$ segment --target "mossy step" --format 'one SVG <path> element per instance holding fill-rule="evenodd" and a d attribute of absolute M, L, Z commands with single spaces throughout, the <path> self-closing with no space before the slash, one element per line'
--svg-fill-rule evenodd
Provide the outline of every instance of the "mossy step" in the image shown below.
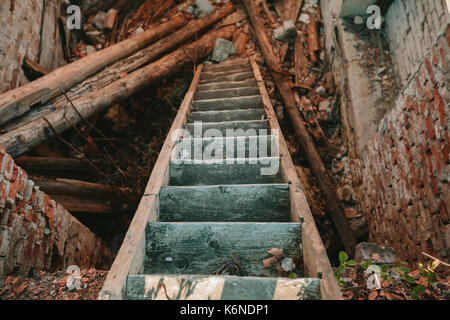
<path fill-rule="evenodd" d="M 227 111 L 229 110 L 221 111 L 204 111 L 194 112 L 188 115 L 188 123 L 192 123 L 196 121 L 209 122 L 241 121 L 262 120 L 266 118 L 264 109 L 244 109 L 242 110 L 237 110 Z"/>
<path fill-rule="evenodd" d="M 209 222 L 201 223 L 161 223 L 148 223 L 146 230 L 146 252 L 144 260 L 144 274 L 173 274 L 213 275 L 217 273 L 221 274 L 233 272 L 229 275 L 268 277 L 275 277 L 279 274 L 275 265 L 271 268 L 264 268 L 263 260 L 272 257 L 268 252 L 271 248 L 279 248 L 284 250 L 284 254 L 300 264 L 302 259 L 301 239 L 302 241 L 302 223 L 213 223 Z M 231 261 L 239 266 L 238 270 L 227 269 L 227 264 Z"/>
<path fill-rule="evenodd" d="M 160 204 L 159 221 L 164 222 L 206 222 L 210 221 L 219 222 L 289 222 L 291 219 L 290 214 L 289 185 L 285 184 L 269 184 L 267 185 L 239 185 L 217 186 L 177 187 L 163 187 L 159 194 Z"/>
<path fill-rule="evenodd" d="M 244 96 L 252 96 L 260 94 L 259 88 L 254 86 L 249 86 L 247 87 L 234 88 L 228 89 L 224 89 L 204 91 L 199 92 L 195 93 L 194 98 L 196 100 L 214 99 L 223 98 L 228 98 Z"/>
<path fill-rule="evenodd" d="M 207 71 L 209 70 L 204 70 L 201 74 L 200 80 L 213 80 L 218 77 L 233 75 L 237 73 L 240 73 L 253 72 L 250 66 L 242 66 L 228 70 L 225 70 L 221 69 L 213 70 Z"/>
<path fill-rule="evenodd" d="M 227 81 L 242 81 L 252 79 L 254 79 L 254 75 L 253 72 L 249 71 L 245 71 L 243 72 L 238 72 L 223 76 L 218 76 L 213 79 L 210 79 L 200 80 L 199 84 L 212 83 L 222 82 Z"/>
<path fill-rule="evenodd" d="M 253 96 L 245 96 L 229 98 L 208 99 L 204 100 L 199 100 L 193 101 L 192 106 L 194 111 L 218 111 L 225 110 L 248 109 L 254 109 L 263 107 L 261 95 L 255 95 Z"/>
<path fill-rule="evenodd" d="M 171 159 L 169 166 L 169 186 L 188 186 L 211 185 L 259 184 L 283 183 L 281 173 L 280 157 L 267 157 L 265 158 L 226 159 L 214 160 L 179 160 Z"/>
<path fill-rule="evenodd" d="M 270 125 L 268 120 L 255 120 L 251 121 L 233 121 L 211 122 L 201 122 L 187 123 L 186 128 L 191 136 L 195 137 L 212 136 L 221 136 L 225 137 L 242 136 L 249 136 L 270 135 Z"/>
<path fill-rule="evenodd" d="M 184 275 L 171 276 L 169 275 L 135 275 L 127 277 L 127 299 L 132 300 L 321 300 L 320 285 L 320 280 L 312 278 L 302 278 L 296 279 L 274 278 L 241 277 L 229 276 L 206 276 Z"/>
<path fill-rule="evenodd" d="M 279 154 L 279 148 L 277 136 L 262 135 L 256 136 L 224 137 L 187 138 L 179 140 L 172 151 L 172 159 L 177 160 L 189 159 L 198 160 L 216 160 L 230 158 L 251 158 L 266 157 L 271 156 L 276 158 Z"/>
<path fill-rule="evenodd" d="M 244 87 L 251 86 L 257 86 L 257 82 L 256 82 L 255 78 L 241 81 L 225 81 L 217 83 L 211 83 L 199 84 L 197 88 L 197 92 L 201 92 L 215 90 L 220 90 L 227 89 Z"/>

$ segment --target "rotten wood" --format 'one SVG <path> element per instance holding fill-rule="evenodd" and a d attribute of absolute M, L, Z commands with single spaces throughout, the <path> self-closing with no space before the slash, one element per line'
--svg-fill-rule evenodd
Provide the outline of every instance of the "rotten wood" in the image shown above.
<path fill-rule="evenodd" d="M 291 221 L 294 222 L 304 221 L 302 228 L 303 258 L 304 260 L 305 274 L 310 277 L 317 277 L 322 273 L 321 290 L 321 295 L 323 300 L 343 300 L 342 294 L 334 276 L 326 251 L 312 215 L 303 190 L 304 188 L 301 183 L 297 174 L 285 140 L 281 138 L 279 139 L 279 151 L 281 159 L 281 167 L 284 179 L 290 183 Z M 282 133 L 270 98 L 268 94 L 258 65 L 254 57 L 250 57 L 252 68 L 259 87 L 265 111 L 269 121 L 271 129 Z"/>
<path fill-rule="evenodd" d="M 255 3 L 250 0 L 243 0 L 247 10 L 263 55 L 267 63 L 291 121 L 313 172 L 324 194 L 327 204 L 329 214 L 336 228 L 344 246 L 347 252 L 352 256 L 356 245 L 356 241 L 341 208 L 332 183 L 327 171 L 317 150 L 313 140 L 303 122 L 303 120 L 297 107 L 293 94 L 286 77 L 275 71 L 280 69 L 277 57 L 274 55 L 272 46 L 265 29 L 263 22 L 258 13 Z"/>
<path fill-rule="evenodd" d="M 6 92 L 0 95 L 0 125 L 27 112 L 33 104 L 44 103 L 61 94 L 61 90 L 67 90 L 114 62 L 124 58 L 144 48 L 167 34 L 171 33 L 176 30 L 187 24 L 187 19 L 181 14 L 166 23 L 115 45 L 94 53 L 84 58 L 57 69 L 46 75 L 30 83 L 18 88 Z"/>
<path fill-rule="evenodd" d="M 319 37 L 317 27 L 317 22 L 316 18 L 314 14 L 310 14 L 310 22 L 307 27 L 307 31 L 308 37 L 307 37 L 309 56 L 310 54 L 310 59 L 312 63 L 316 63 L 318 60 L 316 52 L 320 50 Z"/>
<path fill-rule="evenodd" d="M 27 171 L 34 172 L 50 171 L 67 172 L 94 172 L 88 162 L 80 159 L 67 158 L 55 157 L 37 157 L 23 156 L 16 159 L 15 160 L 16 163 Z"/>
<path fill-rule="evenodd" d="M 139 51 L 132 55 L 109 66 L 100 72 L 82 82 L 67 93 L 67 97 L 71 100 L 99 89 L 103 88 L 124 76 L 153 61 L 171 49 L 192 38 L 221 19 L 233 12 L 235 8 L 231 2 L 225 5 L 211 14 L 190 22 L 183 28 L 160 40 L 144 49 Z M 67 101 L 66 96 L 61 96 L 51 102 L 58 107 L 64 106 Z"/>
<path fill-rule="evenodd" d="M 72 101 L 76 108 L 64 106 L 49 114 L 45 118 L 36 120 L 24 126 L 0 136 L 0 142 L 14 158 L 32 149 L 39 144 L 58 134 L 63 132 L 87 118 L 108 107 L 126 99 L 138 91 L 143 89 L 150 84 L 160 80 L 178 70 L 186 64 L 193 64 L 208 55 L 213 49 L 217 38 L 230 39 L 236 30 L 236 26 L 229 26 L 208 33 L 199 40 L 180 48 L 157 61 L 133 72 L 129 75 L 118 80 L 105 87 Z"/>

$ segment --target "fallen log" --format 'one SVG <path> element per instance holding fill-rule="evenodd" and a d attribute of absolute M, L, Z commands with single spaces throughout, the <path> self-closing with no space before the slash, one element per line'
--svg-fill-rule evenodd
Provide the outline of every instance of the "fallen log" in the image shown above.
<path fill-rule="evenodd" d="M 294 52 L 295 74 L 295 84 L 302 87 L 304 80 L 310 75 L 309 64 L 307 57 L 306 59 L 305 51 L 303 43 L 304 39 L 302 32 L 297 32 L 297 35 L 294 48 Z M 313 90 L 307 86 L 306 86 L 307 90 Z"/>
<path fill-rule="evenodd" d="M 32 149 L 39 144 L 54 136 L 61 133 L 94 114 L 114 104 L 124 100 L 153 82 L 160 80 L 178 70 L 186 64 L 192 64 L 207 56 L 213 49 L 217 38 L 230 39 L 236 30 L 236 26 L 228 26 L 221 29 L 209 32 L 199 40 L 180 48 L 157 61 L 133 72 L 127 76 L 116 81 L 105 87 L 72 101 L 74 106 L 70 104 L 60 108 L 41 119 L 35 120 L 24 126 L 0 136 L 0 142 L 13 157 L 19 156 Z"/>
<path fill-rule="evenodd" d="M 155 41 L 187 24 L 187 20 L 182 13 L 171 19 L 171 20 L 152 29 L 105 49 L 94 53 L 84 58 L 57 69 L 50 73 L 30 83 L 18 88 L 6 92 L 0 95 L 0 124 L 4 124 L 10 120 L 23 114 L 29 110 L 32 105 L 39 103 L 44 103 L 61 94 L 61 89 L 68 90 L 88 77 L 96 73 L 105 67 L 116 61 L 124 58 L 144 48 Z"/>
<path fill-rule="evenodd" d="M 320 156 L 316 148 L 313 140 L 303 122 L 303 120 L 298 109 L 291 89 L 288 83 L 288 79 L 276 71 L 281 69 L 278 60 L 274 53 L 263 22 L 258 13 L 255 3 L 251 0 L 243 0 L 247 10 L 263 55 L 270 70 L 274 81 L 282 98 L 286 110 L 292 123 L 296 133 L 299 138 L 302 148 L 306 155 L 309 163 L 318 183 L 324 194 L 327 204 L 329 214 L 335 226 L 345 248 L 349 255 L 353 255 L 356 244 L 355 239 L 345 217 L 335 194 L 331 180 Z"/>
<path fill-rule="evenodd" d="M 94 172 L 92 168 L 87 161 L 79 159 L 68 158 L 52 157 L 38 157 L 23 156 L 14 160 L 17 164 L 28 172 L 43 172 L 48 171 L 69 172 L 73 172 L 77 173 L 82 172 Z"/>
<path fill-rule="evenodd" d="M 34 181 L 35 185 L 39 186 L 41 190 L 50 195 L 59 195 L 74 196 L 89 199 L 108 200 L 115 203 L 128 203 L 127 195 L 131 194 L 128 188 L 120 188 L 89 182 L 78 180 L 56 178 L 58 179 L 51 179 L 39 177 L 32 177 L 29 178 Z"/>
<path fill-rule="evenodd" d="M 308 35 L 307 39 L 308 45 L 308 49 L 310 57 L 312 63 L 316 63 L 318 61 L 317 57 L 316 52 L 320 50 L 319 38 L 318 33 L 317 26 L 317 22 L 314 14 L 310 14 L 310 23 L 308 24 L 307 31 Z"/>
<path fill-rule="evenodd" d="M 70 99 L 80 95 L 84 95 L 88 93 L 104 87 L 117 80 L 122 76 L 130 73 L 156 59 L 171 49 L 192 38 L 200 32 L 211 26 L 234 11 L 235 8 L 231 1 L 212 13 L 199 19 L 193 20 L 183 28 L 164 38 L 144 49 L 132 55 L 109 66 L 97 74 L 87 79 L 68 92 L 67 95 Z M 64 95 L 51 102 L 56 106 L 61 106 L 67 102 Z"/>
<path fill-rule="evenodd" d="M 124 207 L 119 206 L 105 200 L 99 200 L 82 198 L 78 196 L 74 196 L 60 195 L 47 193 L 51 198 L 59 204 L 63 206 L 66 210 L 72 213 L 88 213 L 111 214 L 116 214 L 122 211 Z"/>

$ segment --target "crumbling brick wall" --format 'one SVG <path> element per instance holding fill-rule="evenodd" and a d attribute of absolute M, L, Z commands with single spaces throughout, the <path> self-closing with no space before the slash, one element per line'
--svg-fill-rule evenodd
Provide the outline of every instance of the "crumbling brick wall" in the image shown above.
<path fill-rule="evenodd" d="M 364 211 L 369 222 L 370 238 L 375 242 L 393 247 L 400 257 L 413 261 L 422 259 L 421 250 L 444 259 L 450 257 L 450 192 L 449 179 L 450 168 L 449 112 L 450 94 L 449 90 L 450 76 L 450 24 L 446 30 L 429 49 L 418 71 L 408 83 L 393 109 L 388 113 L 379 126 L 378 132 L 369 143 L 361 159 L 362 168 L 360 192 Z"/>
<path fill-rule="evenodd" d="M 354 58 L 343 55 L 345 46 L 354 46 L 356 42 L 342 40 L 342 25 L 341 20 L 344 0 L 321 2 L 325 26 L 327 59 L 330 63 L 340 100 L 340 105 L 344 139 L 349 149 L 349 162 L 357 197 L 368 223 L 371 242 L 394 247 L 398 256 L 413 263 L 424 258 L 421 250 L 447 260 L 450 256 L 450 234 L 449 145 L 448 131 L 449 121 L 450 33 L 449 25 L 443 25 L 440 32 L 435 27 L 433 32 L 423 36 L 429 37 L 417 53 L 421 57 L 407 78 L 401 85 L 401 94 L 389 113 L 385 115 L 379 123 L 367 124 L 376 127 L 372 136 L 361 149 L 356 147 L 354 128 L 357 118 L 350 116 L 352 108 L 357 108 L 348 93 L 355 79 L 351 79 L 348 69 Z M 445 7 L 433 13 L 438 7 L 437 1 L 429 1 L 410 1 L 411 3 L 424 4 L 423 10 L 427 12 L 425 19 L 418 20 L 431 22 L 439 11 L 437 23 L 441 23 Z M 407 57 L 414 55 L 417 48 L 407 44 L 414 30 L 406 31 L 396 30 L 397 41 L 404 40 L 403 54 Z M 395 9 L 391 7 L 387 11 L 385 28 L 390 26 L 391 38 L 394 34 L 391 17 Z M 419 13 L 412 13 L 395 22 L 408 25 Z M 393 51 L 398 50 L 395 43 L 390 45 Z M 397 5 L 403 1 L 394 0 L 392 5 Z M 365 11 L 359 8 L 358 14 Z M 369 108 L 377 108 L 372 104 Z"/>
<path fill-rule="evenodd" d="M 4 0 L 0 2 L 0 93 L 1 93 L 28 83 L 28 81 L 22 69 L 22 65 L 25 57 L 34 62 L 40 63 L 46 68 L 51 70 L 64 64 L 62 43 L 59 34 L 58 19 L 61 0 L 22 0 L 20 1 Z M 47 22 L 45 28 L 43 21 Z"/>
<path fill-rule="evenodd" d="M 449 15 L 446 0 L 428 0 L 424 1 L 398 0 L 394 0 L 386 14 L 386 29 L 389 39 L 391 55 L 392 54 L 400 81 L 404 84 L 416 70 L 418 66 L 423 60 L 427 51 L 435 41 L 437 37 L 442 31 L 449 20 Z"/>
<path fill-rule="evenodd" d="M 88 228 L 83 225 L 61 206 L 51 199 L 36 186 L 28 177 L 26 172 L 16 165 L 10 155 L 0 146 L 0 276 L 13 273 L 26 276 L 35 271 L 39 271 L 43 269 L 61 269 L 73 264 L 82 267 L 102 266 L 103 263 L 108 263 L 109 256 L 108 252 L 101 242 Z"/>

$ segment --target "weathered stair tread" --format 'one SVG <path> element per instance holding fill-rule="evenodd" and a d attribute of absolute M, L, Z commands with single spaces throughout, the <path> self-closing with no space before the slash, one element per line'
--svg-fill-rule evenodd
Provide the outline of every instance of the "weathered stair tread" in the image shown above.
<path fill-rule="evenodd" d="M 283 183 L 280 170 L 280 158 L 276 157 L 268 158 L 247 159 L 237 159 L 205 160 L 201 161 L 195 160 L 171 160 L 169 166 L 169 186 L 188 186 L 211 185 L 260 184 Z"/>
<path fill-rule="evenodd" d="M 276 265 L 269 269 L 263 268 L 262 260 L 271 257 L 267 252 L 272 248 L 280 248 L 284 250 L 284 254 L 289 257 L 302 260 L 301 241 L 301 223 L 198 223 L 148 223 L 146 230 L 146 253 L 144 261 L 144 274 L 185 274 L 212 275 L 216 272 L 223 272 L 224 261 L 234 257 L 238 257 L 243 275 L 248 276 L 277 277 Z"/>
<path fill-rule="evenodd" d="M 189 138 L 181 139 L 176 145 L 172 153 L 172 159 L 181 159 L 208 160 L 232 158 L 251 158 L 266 157 L 270 156 L 275 157 L 279 155 L 279 147 L 276 136 L 262 135 L 257 136 L 226 137 L 194 138 Z"/>
<path fill-rule="evenodd" d="M 163 187 L 160 192 L 160 210 L 159 217 L 161 222 L 206 222 L 210 221 L 219 222 L 290 222 L 290 214 L 289 185 L 285 184 L 274 184 L 266 185 L 263 184 L 259 185 L 244 185 L 212 186 L 184 187 Z"/>
<path fill-rule="evenodd" d="M 244 66 L 230 70 L 220 70 L 222 69 L 208 71 L 208 70 L 203 71 L 201 74 L 200 79 L 201 81 L 206 80 L 213 80 L 218 77 L 221 77 L 232 76 L 236 74 L 243 73 L 253 73 L 250 66 L 247 67 Z"/>
<path fill-rule="evenodd" d="M 197 90 L 197 92 L 201 92 L 214 90 L 218 90 L 236 88 L 251 86 L 257 86 L 256 79 L 252 78 L 254 79 L 250 79 L 241 81 L 227 81 L 216 83 L 211 83 L 199 84 Z"/>
<path fill-rule="evenodd" d="M 195 111 L 217 111 L 222 110 L 245 109 L 249 109 L 262 108 L 262 100 L 260 95 L 256 95 L 252 96 L 247 96 L 228 98 L 209 99 L 203 100 L 197 100 L 192 103 L 193 109 Z"/>
<path fill-rule="evenodd" d="M 131 300 L 248 300 L 320 300 L 321 296 L 320 289 L 320 280 L 312 278 L 302 278 L 296 279 L 220 276 L 179 275 L 175 276 L 167 275 L 134 275 L 128 276 L 127 283 L 127 298 Z M 164 284 L 165 290 L 159 285 Z"/>
<path fill-rule="evenodd" d="M 238 73 L 234 73 L 229 75 L 223 76 L 219 76 L 213 79 L 200 80 L 199 84 L 211 83 L 215 83 L 227 81 L 242 81 L 250 79 L 254 79 L 254 75 L 253 72 L 242 72 Z"/>
<path fill-rule="evenodd" d="M 194 96 L 195 101 L 196 100 L 214 99 L 221 98 L 228 98 L 244 96 L 253 96 L 259 94 L 259 88 L 255 86 L 245 86 L 247 87 L 233 88 L 228 89 L 210 90 L 206 90 L 201 92 L 197 92 Z"/>
<path fill-rule="evenodd" d="M 234 121 L 212 122 L 200 122 L 188 123 L 186 126 L 186 131 L 187 129 L 192 136 L 197 137 L 204 136 L 205 134 L 217 136 L 233 137 L 234 136 L 247 136 L 270 135 L 270 125 L 268 120 L 254 120 L 252 121 Z"/>
<path fill-rule="evenodd" d="M 200 111 L 191 113 L 188 117 L 188 124 L 196 121 L 209 122 L 239 121 L 264 120 L 266 117 L 265 113 L 263 109 L 244 109 L 242 110 L 237 110 L 227 111 L 229 110 L 221 111 Z"/>

